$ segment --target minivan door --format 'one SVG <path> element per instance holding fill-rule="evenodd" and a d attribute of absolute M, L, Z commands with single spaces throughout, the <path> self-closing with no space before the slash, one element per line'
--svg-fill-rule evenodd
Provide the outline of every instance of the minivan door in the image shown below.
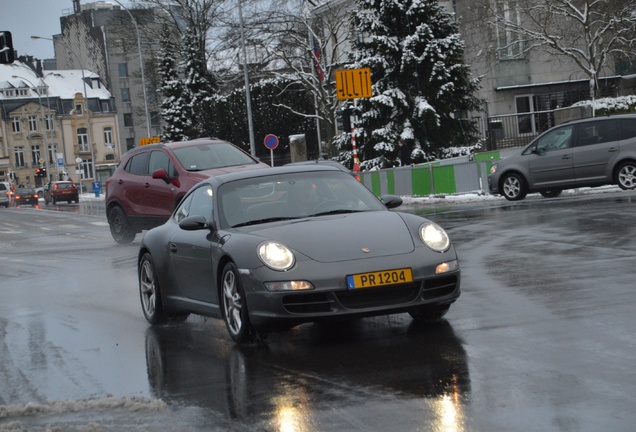
<path fill-rule="evenodd" d="M 533 154 L 529 155 L 529 170 L 531 178 L 530 183 L 532 188 L 558 188 L 565 187 L 564 185 L 574 180 L 572 139 L 573 131 L 573 125 L 557 128 L 545 134 L 539 138 L 533 150 Z"/>
<path fill-rule="evenodd" d="M 611 172 L 610 168 L 613 161 L 619 154 L 618 125 L 616 119 L 600 119 L 575 124 L 574 171 L 577 184 L 584 185 L 591 185 L 599 183 L 607 183 L 611 182 Z"/>

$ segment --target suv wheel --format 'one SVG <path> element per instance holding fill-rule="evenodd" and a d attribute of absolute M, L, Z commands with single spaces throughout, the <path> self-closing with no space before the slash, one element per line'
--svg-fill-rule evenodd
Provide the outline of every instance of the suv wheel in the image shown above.
<path fill-rule="evenodd" d="M 629 161 L 622 164 L 619 168 L 617 172 L 616 181 L 620 188 L 624 190 L 630 190 L 636 188 L 636 163 Z"/>
<path fill-rule="evenodd" d="M 113 207 L 108 214 L 108 221 L 113 239 L 120 244 L 127 244 L 133 241 L 135 237 L 135 233 L 130 225 L 126 216 L 122 208 L 118 207 Z"/>
<path fill-rule="evenodd" d="M 521 200 L 526 197 L 527 192 L 525 184 L 525 181 L 521 175 L 517 173 L 511 173 L 504 176 L 501 183 L 501 191 L 505 198 L 511 201 Z"/>

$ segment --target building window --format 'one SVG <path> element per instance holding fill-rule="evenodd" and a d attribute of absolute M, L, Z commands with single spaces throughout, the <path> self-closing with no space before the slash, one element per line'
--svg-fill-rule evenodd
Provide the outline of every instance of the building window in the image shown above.
<path fill-rule="evenodd" d="M 81 103 L 77 103 L 76 105 L 75 103 L 75 113 L 78 115 L 83 115 L 83 105 Z"/>
<path fill-rule="evenodd" d="M 15 165 L 17 167 L 21 168 L 25 167 L 24 147 L 22 146 L 17 146 L 19 147 L 14 147 Z"/>
<path fill-rule="evenodd" d="M 130 102 L 130 95 L 129 88 L 121 88 L 121 98 L 122 102 Z"/>
<path fill-rule="evenodd" d="M 30 115 L 29 117 L 28 115 L 29 130 L 33 132 L 33 131 L 37 131 L 37 116 Z"/>
<path fill-rule="evenodd" d="M 12 131 L 15 133 L 17 133 L 21 131 L 20 117 L 12 117 L 11 122 L 12 120 Z"/>
<path fill-rule="evenodd" d="M 31 145 L 32 157 L 32 163 L 33 167 L 39 166 L 40 163 L 39 160 L 41 157 L 40 146 L 38 145 L 33 145 L 32 147 Z"/>
<path fill-rule="evenodd" d="M 91 178 L 92 174 L 92 159 L 83 159 L 79 166 L 81 179 L 84 179 Z"/>
<path fill-rule="evenodd" d="M 118 66 L 119 77 L 128 77 L 127 63 L 119 63 Z"/>
<path fill-rule="evenodd" d="M 150 112 L 151 120 L 151 125 L 155 127 L 159 127 L 160 125 L 160 116 L 158 111 L 152 111 Z"/>
<path fill-rule="evenodd" d="M 77 138 L 79 150 L 80 153 L 86 153 L 90 152 L 90 149 L 88 144 L 87 129 L 85 128 L 78 128 L 77 131 Z"/>
<path fill-rule="evenodd" d="M 523 41 L 520 34 L 509 29 L 508 26 L 521 26 L 521 19 L 517 5 L 517 0 L 496 0 L 496 12 L 500 23 L 496 28 L 497 50 L 497 54 L 500 59 L 518 59 L 522 57 L 524 48 Z M 505 22 L 509 25 L 504 25 Z"/>
<path fill-rule="evenodd" d="M 129 150 L 133 149 L 135 146 L 135 139 L 133 138 L 126 138 L 126 149 Z"/>
<path fill-rule="evenodd" d="M 133 127 L 133 123 L 132 114 L 130 113 L 124 113 L 123 116 L 124 122 L 124 126 L 127 127 Z"/>
<path fill-rule="evenodd" d="M 53 144 L 48 144 L 48 158 L 49 164 L 56 165 L 57 163 L 57 144 L 55 143 L 51 143 Z"/>
<path fill-rule="evenodd" d="M 112 148 L 113 144 L 113 138 L 112 129 L 111 127 L 107 127 L 105 128 L 104 129 L 104 141 L 107 146 Z"/>
<path fill-rule="evenodd" d="M 46 130 L 47 130 L 51 131 L 55 129 L 55 125 L 54 116 L 50 114 L 45 116 L 45 124 Z"/>

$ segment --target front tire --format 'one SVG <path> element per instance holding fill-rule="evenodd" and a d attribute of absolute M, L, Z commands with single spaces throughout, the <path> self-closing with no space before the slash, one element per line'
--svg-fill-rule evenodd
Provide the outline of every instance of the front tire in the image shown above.
<path fill-rule="evenodd" d="M 168 320 L 163 311 L 163 306 L 161 298 L 158 278 L 156 272 L 154 261 L 149 253 L 145 253 L 140 261 L 138 274 L 140 298 L 143 312 L 146 319 L 149 323 L 154 325 L 164 323 Z"/>
<path fill-rule="evenodd" d="M 256 333 L 251 326 L 244 293 L 237 268 L 234 263 L 230 262 L 224 266 L 221 281 L 222 313 L 228 332 L 233 340 L 238 343 L 249 342 L 253 341 L 256 337 Z"/>
<path fill-rule="evenodd" d="M 511 201 L 516 201 L 525 198 L 527 191 L 524 178 L 520 174 L 516 173 L 511 173 L 504 176 L 501 183 L 501 187 L 502 193 L 507 200 Z"/>
<path fill-rule="evenodd" d="M 131 227 L 125 214 L 122 208 L 118 207 L 115 207 L 108 212 L 108 221 L 113 239 L 120 244 L 126 244 L 131 243 L 134 239 L 136 234 Z"/>
<path fill-rule="evenodd" d="M 616 181 L 619 187 L 624 190 L 631 190 L 636 188 L 636 162 L 627 161 L 619 166 L 616 177 Z"/>

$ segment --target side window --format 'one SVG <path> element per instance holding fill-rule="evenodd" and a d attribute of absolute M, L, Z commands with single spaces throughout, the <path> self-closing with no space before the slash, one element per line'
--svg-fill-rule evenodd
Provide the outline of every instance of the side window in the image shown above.
<path fill-rule="evenodd" d="M 156 151 L 152 151 L 150 154 L 149 168 L 148 172 L 151 174 L 156 170 L 161 168 L 165 169 L 170 176 L 170 161 L 167 155 L 162 151 L 158 150 Z"/>
<path fill-rule="evenodd" d="M 558 128 L 547 133 L 540 138 L 539 139 L 536 144 L 536 150 L 547 152 L 570 148 L 571 146 L 573 126 L 567 126 Z"/>
<path fill-rule="evenodd" d="M 190 194 L 186 199 L 182 201 L 175 211 L 173 219 L 177 223 L 178 223 L 189 215 L 189 210 L 194 194 Z"/>
<path fill-rule="evenodd" d="M 144 152 L 137 155 L 133 156 L 126 166 L 126 171 L 131 174 L 138 175 L 147 175 L 148 157 L 149 152 Z"/>
<path fill-rule="evenodd" d="M 628 119 L 619 119 L 619 123 L 620 137 L 621 140 L 625 140 L 630 139 L 636 137 L 636 118 L 630 118 Z"/>
<path fill-rule="evenodd" d="M 593 121 L 582 123 L 576 125 L 577 131 L 576 133 L 577 139 L 576 145 L 579 147 L 609 142 L 616 141 L 618 137 L 615 122 L 614 120 L 601 120 L 597 121 Z"/>
<path fill-rule="evenodd" d="M 212 216 L 213 201 L 212 199 L 213 195 L 213 191 L 211 186 L 207 185 L 199 188 L 190 196 L 192 198 L 189 213 L 191 217 L 197 215 L 204 216 L 207 220 L 211 220 Z"/>

